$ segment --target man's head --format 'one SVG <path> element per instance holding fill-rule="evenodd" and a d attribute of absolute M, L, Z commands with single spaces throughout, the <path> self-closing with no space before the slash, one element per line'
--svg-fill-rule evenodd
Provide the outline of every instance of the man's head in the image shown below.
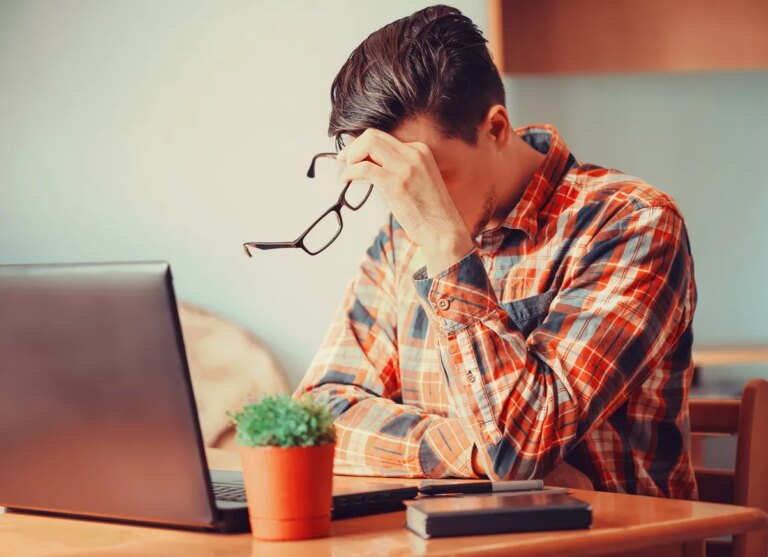
<path fill-rule="evenodd" d="M 342 147 L 344 135 L 357 136 L 369 127 L 392 133 L 404 122 L 417 116 L 428 117 L 445 137 L 461 139 L 473 146 L 477 140 L 477 128 L 493 105 L 504 105 L 505 99 L 503 84 L 486 46 L 486 41 L 474 23 L 457 9 L 439 5 L 424 9 L 389 24 L 373 33 L 355 49 L 334 80 L 331 90 L 332 108 L 328 134 L 336 137 L 337 145 Z"/>
<path fill-rule="evenodd" d="M 430 148 L 446 186 L 470 232 L 474 235 L 491 223 L 502 205 L 510 201 L 505 180 L 512 180 L 508 165 L 523 144 L 513 132 L 507 115 L 503 83 L 486 46 L 486 41 L 474 23 L 457 9 L 445 6 L 433 6 L 391 23 L 373 33 L 355 49 L 336 77 L 331 88 L 332 109 L 328 135 L 335 136 L 338 148 L 344 147 L 344 136 L 357 137 L 370 127 L 389 133 L 402 142 L 422 142 Z"/>

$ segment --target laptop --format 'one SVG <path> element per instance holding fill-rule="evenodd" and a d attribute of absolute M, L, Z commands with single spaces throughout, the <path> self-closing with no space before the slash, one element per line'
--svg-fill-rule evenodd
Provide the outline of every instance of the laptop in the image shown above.
<path fill-rule="evenodd" d="M 0 266 L 0 505 L 12 511 L 26 511 L 225 532 L 247 531 L 249 526 L 241 473 L 208 470 L 168 262 L 128 263 Z M 332 515 L 336 518 L 404 509 L 403 501 L 417 496 L 417 487 L 352 479 L 335 483 Z"/>

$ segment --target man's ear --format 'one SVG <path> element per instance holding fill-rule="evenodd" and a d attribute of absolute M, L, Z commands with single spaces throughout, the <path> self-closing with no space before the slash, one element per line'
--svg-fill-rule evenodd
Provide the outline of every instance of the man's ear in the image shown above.
<path fill-rule="evenodd" d="M 485 119 L 483 123 L 483 128 L 488 135 L 489 140 L 495 144 L 499 148 L 505 147 L 510 140 L 512 130 L 507 110 L 503 105 L 494 105 L 488 111 Z"/>

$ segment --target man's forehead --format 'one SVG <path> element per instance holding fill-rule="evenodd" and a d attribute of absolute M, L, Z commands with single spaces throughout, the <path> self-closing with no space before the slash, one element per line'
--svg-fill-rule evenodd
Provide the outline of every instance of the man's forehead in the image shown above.
<path fill-rule="evenodd" d="M 406 143 L 415 142 L 422 142 L 430 146 L 435 144 L 440 141 L 445 139 L 431 118 L 427 116 L 414 116 L 400 123 L 392 133 L 392 135 L 401 141 Z"/>

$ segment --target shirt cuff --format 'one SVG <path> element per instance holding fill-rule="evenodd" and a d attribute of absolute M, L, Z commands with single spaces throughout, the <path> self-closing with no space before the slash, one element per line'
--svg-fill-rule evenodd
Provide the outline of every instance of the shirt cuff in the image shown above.
<path fill-rule="evenodd" d="M 441 418 L 427 428 L 419 446 L 419 461 L 423 477 L 432 478 L 459 477 L 471 478 L 479 477 L 472 467 L 472 455 L 474 443 L 459 418 Z"/>
<path fill-rule="evenodd" d="M 416 291 L 425 309 L 434 319 L 443 333 L 455 332 L 469 326 L 486 315 L 499 305 L 482 260 L 475 249 L 473 251 L 458 262 L 434 277 L 428 277 L 426 267 L 422 267 L 413 275 Z"/>

